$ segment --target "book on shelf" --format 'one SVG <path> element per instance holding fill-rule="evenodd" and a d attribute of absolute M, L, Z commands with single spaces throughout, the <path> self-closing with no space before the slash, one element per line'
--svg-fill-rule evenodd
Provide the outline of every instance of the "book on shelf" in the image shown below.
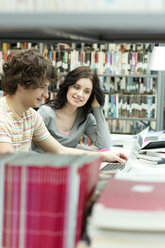
<path fill-rule="evenodd" d="M 59 42 L 60 43 L 44 43 L 40 42 L 36 43 L 18 42 L 16 43 L 1 43 L 0 60 L 0 73 L 2 76 L 2 66 L 10 52 L 16 49 L 26 49 L 34 46 L 37 49 L 48 59 L 50 59 L 60 75 L 59 80 L 56 86 L 51 86 L 50 91 L 58 90 L 63 80 L 63 76 L 72 70 L 79 66 L 88 66 L 92 69 L 96 70 L 99 76 L 101 87 L 106 95 L 105 100 L 104 109 L 105 117 L 110 118 L 109 125 L 111 132 L 120 133 L 135 133 L 139 130 L 143 129 L 145 125 L 142 121 L 147 121 L 151 127 L 151 128 L 156 129 L 156 124 L 159 120 L 156 120 L 157 96 L 157 89 L 158 77 L 157 73 L 153 74 L 146 68 L 150 60 L 151 50 L 151 44 L 147 43 L 143 44 L 123 44 L 107 43 L 103 44 L 75 43 L 67 44 Z M 50 99 L 54 99 L 55 94 L 49 92 Z M 46 103 L 45 98 L 42 103 Z"/>
<path fill-rule="evenodd" d="M 2 43 L 1 47 L 3 52 L 7 52 L 11 49 L 25 49 L 30 47 L 34 47 L 44 54 L 45 57 L 51 59 L 53 63 L 56 67 L 59 72 L 67 72 L 79 66 L 84 65 L 89 65 L 92 69 L 96 69 L 100 75 L 101 74 L 105 73 L 109 75 L 118 75 L 116 74 L 125 75 L 135 75 L 146 74 L 150 75 L 150 71 L 148 71 L 147 66 L 149 62 L 151 52 L 149 48 L 152 45 L 148 44 L 143 44 L 139 51 L 138 44 L 134 44 L 134 50 L 126 44 L 114 44 L 116 43 L 110 45 L 106 43 L 95 46 L 95 44 L 88 45 L 90 44 L 81 43 L 77 44 L 73 43 L 69 45 L 63 43 L 53 44 L 37 43 L 32 43 L 22 42 L 24 43 L 17 42 L 17 44 L 13 43 Z M 147 83 L 144 89 L 150 85 Z M 144 87 L 141 84 L 140 88 L 142 89 Z"/>
<path fill-rule="evenodd" d="M 40 247 L 46 247 L 71 248 L 75 247 L 81 236 L 84 216 L 86 207 L 95 188 L 98 179 L 101 160 L 100 156 L 93 156 L 81 155 L 79 156 L 46 154 L 27 154 L 20 153 L 14 154 L 0 155 L 0 243 L 0 247 L 6 248 L 9 247 L 29 247 L 33 248 Z"/>

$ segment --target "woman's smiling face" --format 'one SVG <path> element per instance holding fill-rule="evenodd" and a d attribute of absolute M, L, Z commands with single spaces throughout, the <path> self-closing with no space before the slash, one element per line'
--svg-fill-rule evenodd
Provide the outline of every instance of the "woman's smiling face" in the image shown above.
<path fill-rule="evenodd" d="M 93 87 L 92 81 L 90 79 L 86 78 L 81 78 L 74 84 L 70 86 L 69 87 L 67 93 L 67 103 L 75 107 L 81 107 L 85 105 L 91 95 Z"/>

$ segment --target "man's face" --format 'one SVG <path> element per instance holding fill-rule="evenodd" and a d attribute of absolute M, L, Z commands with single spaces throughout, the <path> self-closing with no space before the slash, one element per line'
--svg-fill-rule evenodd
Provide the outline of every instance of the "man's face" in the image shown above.
<path fill-rule="evenodd" d="M 27 109 L 30 107 L 35 108 L 39 108 L 44 98 L 48 98 L 48 87 L 50 83 L 47 79 L 45 82 L 40 85 L 41 86 L 35 89 L 31 88 L 27 89 L 23 89 L 21 95 L 22 102 L 26 110 Z"/>

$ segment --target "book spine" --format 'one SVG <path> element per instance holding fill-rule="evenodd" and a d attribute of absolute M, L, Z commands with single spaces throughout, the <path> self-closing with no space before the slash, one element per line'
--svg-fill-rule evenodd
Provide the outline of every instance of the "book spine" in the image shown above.
<path fill-rule="evenodd" d="M 19 248 L 19 233 L 20 215 L 20 194 L 21 176 L 20 172 L 21 168 L 18 166 L 12 166 L 13 168 L 13 181 L 12 186 L 13 190 L 13 194 L 12 201 L 13 199 L 12 206 L 13 206 L 12 209 L 13 214 L 12 215 L 12 237 L 11 248 Z"/>
<path fill-rule="evenodd" d="M 13 174 L 13 170 L 11 166 L 6 165 L 5 168 L 5 182 L 4 197 L 5 195 L 4 202 L 4 214 L 3 231 L 3 247 L 11 247 L 12 227 L 12 213 L 13 215 L 12 208 L 12 203 L 13 191 L 12 186 Z"/>
<path fill-rule="evenodd" d="M 64 247 L 67 248 L 71 248 L 75 247 L 76 237 L 76 223 L 78 211 L 78 200 L 80 183 L 80 179 L 78 174 L 78 170 L 77 166 L 71 166 L 70 177 L 69 184 L 70 182 L 68 193 L 68 201 L 69 199 L 68 206 L 68 220 L 67 225 L 68 223 L 67 230 L 67 238 L 66 236 Z"/>
<path fill-rule="evenodd" d="M 42 180 L 43 182 L 42 175 L 42 168 L 39 167 L 29 166 L 27 172 L 27 177 L 26 198 L 26 227 L 25 225 L 26 230 L 25 243 L 25 247 L 32 247 L 30 248 L 40 247 L 40 239 L 41 235 L 40 231 L 42 216 Z"/>

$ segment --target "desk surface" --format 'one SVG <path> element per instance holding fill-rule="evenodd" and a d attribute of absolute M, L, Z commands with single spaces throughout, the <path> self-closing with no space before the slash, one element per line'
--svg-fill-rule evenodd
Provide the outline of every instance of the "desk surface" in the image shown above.
<path fill-rule="evenodd" d="M 120 147 L 129 148 L 131 147 L 135 139 L 135 136 L 134 135 L 118 134 L 111 134 L 112 144 L 112 146 Z"/>

